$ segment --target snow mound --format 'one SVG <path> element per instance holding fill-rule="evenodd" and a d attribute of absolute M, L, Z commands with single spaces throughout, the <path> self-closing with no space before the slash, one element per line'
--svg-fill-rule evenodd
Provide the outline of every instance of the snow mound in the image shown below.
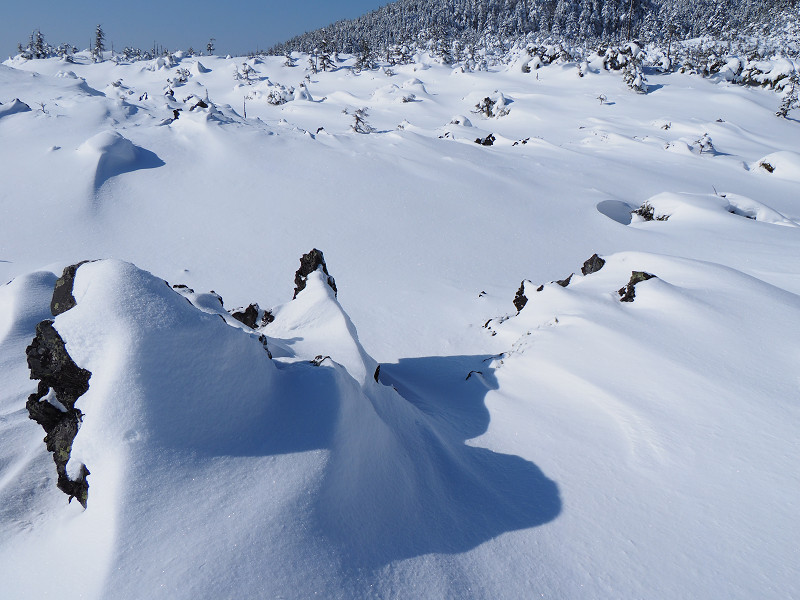
<path fill-rule="evenodd" d="M 0 104 L 0 118 L 10 115 L 19 113 L 23 112 L 27 112 L 31 111 L 30 106 L 18 99 L 15 99 L 10 102 L 6 104 Z"/>
<path fill-rule="evenodd" d="M 741 195 L 728 193 L 702 195 L 696 194 L 664 192 L 647 199 L 642 206 L 651 209 L 652 217 L 658 220 L 677 222 L 711 223 L 726 218 L 731 214 L 770 224 L 797 227 L 796 223 L 763 203 Z M 645 220 L 638 214 L 633 214 L 633 223 L 640 223 Z"/>
<path fill-rule="evenodd" d="M 203 65 L 200 61 L 196 61 L 192 66 L 192 70 L 194 74 L 200 75 L 205 74 L 211 72 L 211 70 Z"/>
<path fill-rule="evenodd" d="M 796 182 L 800 182 L 800 154 L 788 150 L 784 150 L 766 155 L 751 166 L 752 170 L 763 173 L 767 173 L 774 176 Z"/>
<path fill-rule="evenodd" d="M 93 186 L 96 191 L 107 181 L 111 178 L 124 173 L 141 169 L 154 168 L 164 164 L 157 155 L 145 149 L 136 146 L 129 140 L 116 131 L 107 130 L 95 135 L 86 141 L 78 148 L 78 152 L 89 157 L 96 162 L 93 181 Z"/>
<path fill-rule="evenodd" d="M 270 358 L 261 333 L 231 325 L 211 308 L 199 309 L 197 295 L 178 293 L 162 280 L 126 262 L 105 260 L 79 265 L 72 290 L 76 305 L 55 317 L 54 326 L 74 363 L 91 372 L 89 390 L 75 403 L 84 417 L 71 449 L 68 473 L 85 464 L 90 471 L 87 510 L 51 502 L 50 521 L 67 524 L 51 530 L 38 526 L 33 534 L 58 555 L 80 542 L 83 556 L 97 557 L 98 589 L 87 592 L 93 597 L 137 598 L 142 588 L 123 573 L 133 568 L 155 586 L 168 581 L 171 597 L 191 598 L 200 590 L 221 590 L 243 576 L 265 597 L 287 588 L 286 575 L 317 560 L 338 564 L 337 569 L 322 576 L 323 586 L 366 569 L 379 569 L 393 562 L 437 552 L 465 552 L 505 532 L 538 526 L 556 517 L 561 507 L 558 489 L 532 462 L 464 444 L 464 435 L 432 418 L 380 380 L 376 362 L 363 350 L 352 322 L 342 309 L 321 267 L 310 275 L 296 298 L 277 310 L 275 322 L 264 328 L 270 343 L 290 351 L 283 359 Z M 165 573 L 159 539 L 167 524 L 179 529 L 186 560 L 207 561 L 204 569 L 188 578 Z M 25 301 L 27 292 L 53 283 L 53 274 L 33 274 L 3 291 L 0 303 Z M 62 578 L 37 582 L 35 589 L 45 595 L 64 585 L 77 585 L 82 576 L 79 559 L 69 555 Z M 18 519 L 30 518 L 29 510 L 56 492 L 41 486 L 24 499 L 3 498 Z M 478 411 L 491 381 L 459 378 L 458 391 Z M 33 325 L 28 315 L 4 309 L 5 330 L 29 330 Z M 12 579 L 7 588 L 18 597 L 31 583 Z M 29 547 L 26 533 L 17 532 L 17 547 Z M 239 549 L 234 554 L 217 541 L 224 538 Z"/>

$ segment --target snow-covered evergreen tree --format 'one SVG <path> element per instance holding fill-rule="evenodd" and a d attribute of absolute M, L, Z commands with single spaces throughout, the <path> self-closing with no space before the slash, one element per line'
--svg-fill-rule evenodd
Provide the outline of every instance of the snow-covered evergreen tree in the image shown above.
<path fill-rule="evenodd" d="M 103 62 L 103 53 L 105 50 L 105 34 L 100 24 L 96 25 L 94 45 L 93 45 L 91 53 L 93 62 Z"/>

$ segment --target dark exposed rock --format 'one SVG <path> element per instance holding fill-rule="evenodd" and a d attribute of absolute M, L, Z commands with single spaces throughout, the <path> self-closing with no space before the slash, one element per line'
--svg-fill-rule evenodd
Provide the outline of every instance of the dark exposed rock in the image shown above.
<path fill-rule="evenodd" d="M 375 381 L 378 382 L 379 382 L 380 369 L 380 363 L 376 368 L 376 369 L 373 376 Z"/>
<path fill-rule="evenodd" d="M 528 301 L 528 299 L 525 295 L 525 279 L 521 283 L 519 288 L 516 293 L 513 303 L 518 313 L 524 308 Z"/>
<path fill-rule="evenodd" d="M 494 135 L 490 133 L 486 137 L 482 138 L 476 138 L 475 143 L 479 144 L 483 146 L 492 146 L 496 139 Z"/>
<path fill-rule="evenodd" d="M 633 302 L 635 297 L 635 285 L 639 283 L 656 277 L 657 276 L 641 271 L 633 271 L 629 283 L 618 291 L 620 297 L 622 302 Z"/>
<path fill-rule="evenodd" d="M 544 285 L 543 284 L 536 288 L 537 293 L 543 291 L 544 287 Z"/>
<path fill-rule="evenodd" d="M 264 312 L 263 316 L 261 320 L 261 325 L 262 327 L 268 324 L 273 322 L 275 320 L 275 316 L 273 314 L 270 310 L 264 310 Z"/>
<path fill-rule="evenodd" d="M 266 351 L 269 358 L 272 359 L 273 357 L 270 350 L 268 346 L 268 340 L 266 336 L 262 334 L 258 338 L 262 345 Z"/>
<path fill-rule="evenodd" d="M 71 498 L 75 497 L 86 508 L 89 484 L 86 479 L 90 471 L 82 464 L 78 478 L 70 479 L 66 471 L 74 439 L 77 434 L 83 414 L 75 406 L 76 400 L 89 389 L 90 372 L 77 366 L 67 352 L 63 340 L 53 326 L 53 321 L 46 320 L 39 323 L 36 328 L 36 336 L 26 350 L 27 360 L 31 373 L 30 378 L 40 380 L 37 392 L 29 396 L 26 405 L 30 418 L 40 424 L 46 433 L 44 440 L 48 451 L 52 452 L 58 475 L 57 487 Z M 55 403 L 48 397 L 51 390 L 55 395 Z"/>
<path fill-rule="evenodd" d="M 320 268 L 327 277 L 327 283 L 337 295 L 337 290 L 334 279 L 329 275 L 323 253 L 319 250 L 315 248 L 308 253 L 303 255 L 300 260 L 301 266 L 296 272 L 295 277 L 295 288 L 293 298 L 295 298 L 306 286 L 308 276 Z"/>
<path fill-rule="evenodd" d="M 775 169 L 774 166 L 767 162 L 763 161 L 759 163 L 759 167 L 760 167 L 764 169 L 769 173 L 773 173 Z"/>
<path fill-rule="evenodd" d="M 208 104 L 204 101 L 201 99 L 189 109 L 192 111 L 198 108 L 204 108 L 202 109 L 208 108 Z"/>
<path fill-rule="evenodd" d="M 598 256 L 597 254 L 593 254 L 583 265 L 581 269 L 581 273 L 585 276 L 596 272 L 602 269 L 606 261 Z"/>
<path fill-rule="evenodd" d="M 566 287 L 570 284 L 572 276 L 575 274 L 573 273 L 566 278 L 555 282 L 556 283 L 562 287 Z"/>
<path fill-rule="evenodd" d="M 316 366 L 320 366 L 326 359 L 330 360 L 332 358 L 329 356 L 317 355 L 313 360 L 309 361 L 312 365 Z"/>
<path fill-rule="evenodd" d="M 257 325 L 260 310 L 258 304 L 251 304 L 246 308 L 239 308 L 232 311 L 231 316 L 238 321 L 249 327 L 254 329 Z"/>
<path fill-rule="evenodd" d="M 56 281 L 53 294 L 51 301 L 51 314 L 54 316 L 61 314 L 72 308 L 76 305 L 76 301 L 72 293 L 73 290 L 74 280 L 78 267 L 90 261 L 83 261 L 69 266 L 64 269 L 61 277 Z"/>

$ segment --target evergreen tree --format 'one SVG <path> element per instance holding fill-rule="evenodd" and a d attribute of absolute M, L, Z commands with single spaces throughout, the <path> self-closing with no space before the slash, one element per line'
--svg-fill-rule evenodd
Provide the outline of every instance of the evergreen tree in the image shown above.
<path fill-rule="evenodd" d="M 95 39 L 91 54 L 92 54 L 92 60 L 95 62 L 103 62 L 103 53 L 105 50 L 105 35 L 102 28 L 99 23 L 96 27 L 95 35 Z"/>
<path fill-rule="evenodd" d="M 776 116 L 787 119 L 790 111 L 797 108 L 800 108 L 800 100 L 798 97 L 798 86 L 799 82 L 797 72 L 793 73 L 787 86 L 789 88 L 785 95 L 779 108 L 776 113 Z"/>
<path fill-rule="evenodd" d="M 355 63 L 355 70 L 359 72 L 363 70 L 370 70 L 374 68 L 374 56 L 366 40 L 362 40 L 360 51 Z"/>

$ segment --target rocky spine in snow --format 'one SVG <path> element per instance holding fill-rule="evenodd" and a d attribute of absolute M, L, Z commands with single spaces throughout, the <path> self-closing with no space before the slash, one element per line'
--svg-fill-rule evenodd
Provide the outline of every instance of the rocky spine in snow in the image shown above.
<path fill-rule="evenodd" d="M 324 258 L 323 252 L 315 248 L 308 253 L 303 255 L 300 260 L 301 266 L 296 272 L 295 277 L 295 288 L 293 298 L 296 298 L 299 293 L 306 287 L 307 279 L 310 274 L 321 268 L 327 278 L 327 282 L 336 295 L 337 289 L 335 283 L 334 278 L 329 275 Z"/>
<path fill-rule="evenodd" d="M 58 476 L 57 487 L 69 496 L 70 501 L 74 496 L 86 509 L 89 485 L 86 479 L 90 472 L 85 465 L 81 465 L 78 476 L 73 480 L 68 476 L 66 466 L 70 458 L 73 441 L 78 431 L 83 414 L 75 406 L 76 400 L 89 389 L 90 372 L 77 366 L 67 352 L 64 341 L 55 329 L 52 320 L 44 320 L 37 325 L 35 338 L 26 350 L 27 361 L 31 374 L 31 379 L 39 380 L 37 392 L 29 396 L 26 405 L 30 418 L 42 426 L 46 433 L 44 440 L 47 450 L 52 453 Z M 51 304 L 51 312 L 55 317 L 76 305 L 72 292 L 75 273 L 82 262 L 65 268 L 61 278 L 57 279 Z"/>
<path fill-rule="evenodd" d="M 516 293 L 513 303 L 518 313 L 524 308 L 528 301 L 528 299 L 525 293 L 525 282 L 528 280 L 523 280 L 521 283 L 519 288 Z"/>
<path fill-rule="evenodd" d="M 635 285 L 643 281 L 655 278 L 654 275 L 641 271 L 633 271 L 628 285 L 618 290 L 618 293 L 621 298 L 620 302 L 633 302 L 635 297 Z"/>
<path fill-rule="evenodd" d="M 76 264 L 69 266 L 64 269 L 61 277 L 56 281 L 51 302 L 51 315 L 57 316 L 76 306 L 76 301 L 72 293 L 73 289 L 75 275 L 79 266 L 90 261 L 83 261 Z"/>
<path fill-rule="evenodd" d="M 264 326 L 274 321 L 274 316 L 270 310 L 262 310 L 257 303 L 253 303 L 245 308 L 239 308 L 229 311 L 233 318 L 247 326 L 253 329 L 259 326 Z"/>
<path fill-rule="evenodd" d="M 602 269 L 606 261 L 598 256 L 597 254 L 593 254 L 590 258 L 585 261 L 581 269 L 581 273 L 585 276 L 596 272 Z"/>

